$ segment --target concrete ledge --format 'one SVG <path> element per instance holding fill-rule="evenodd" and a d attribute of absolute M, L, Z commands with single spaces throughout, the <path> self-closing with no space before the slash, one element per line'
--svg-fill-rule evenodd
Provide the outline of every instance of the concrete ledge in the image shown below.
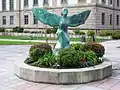
<path fill-rule="evenodd" d="M 102 64 L 94 66 L 94 67 L 85 68 L 75 69 L 56 69 L 42 68 L 31 66 L 28 65 L 24 63 L 23 62 L 19 64 L 15 64 L 15 74 L 19 77 L 26 80 L 36 82 L 50 83 L 59 84 L 70 84 L 87 83 L 93 81 L 100 80 L 105 78 L 111 76 L 112 72 L 112 65 L 110 60 L 104 58 L 104 62 Z"/>

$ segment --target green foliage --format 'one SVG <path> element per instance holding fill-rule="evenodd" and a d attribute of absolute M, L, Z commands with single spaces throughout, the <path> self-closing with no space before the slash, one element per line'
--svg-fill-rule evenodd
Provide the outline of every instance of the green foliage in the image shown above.
<path fill-rule="evenodd" d="M 88 51 L 89 49 L 87 44 L 71 44 L 71 48 L 75 49 L 75 50 Z"/>
<path fill-rule="evenodd" d="M 53 30 L 52 28 L 51 33 L 55 34 L 57 31 L 58 27 L 53 27 Z"/>
<path fill-rule="evenodd" d="M 95 32 L 91 30 L 90 29 L 87 33 L 87 35 L 93 37 L 95 34 Z"/>
<path fill-rule="evenodd" d="M 103 57 L 104 53 L 105 53 L 105 49 L 103 45 L 102 45 L 98 43 L 90 42 L 86 44 L 72 44 L 71 47 L 72 48 L 76 50 L 85 51 L 90 51 L 90 50 L 95 52 L 97 57 Z"/>
<path fill-rule="evenodd" d="M 24 31 L 24 33 L 30 33 L 30 31 Z"/>
<path fill-rule="evenodd" d="M 4 28 L 0 28 L 0 32 L 5 32 L 5 29 Z"/>
<path fill-rule="evenodd" d="M 31 33 L 32 35 L 32 33 L 36 34 L 40 32 L 41 31 L 28 31 L 25 33 Z"/>
<path fill-rule="evenodd" d="M 103 57 L 104 53 L 105 55 L 105 50 L 104 46 L 98 43 L 90 42 L 88 44 L 88 48 L 93 51 L 95 52 L 97 57 Z"/>
<path fill-rule="evenodd" d="M 27 64 L 31 64 L 35 62 L 34 60 L 30 58 L 26 58 L 26 60 L 24 62 Z"/>
<path fill-rule="evenodd" d="M 79 35 L 80 30 L 74 30 L 75 35 Z"/>
<path fill-rule="evenodd" d="M 24 28 L 19 27 L 15 27 L 14 29 L 13 27 L 13 32 L 23 33 L 24 29 Z"/>
<path fill-rule="evenodd" d="M 64 49 L 60 51 L 58 55 L 58 61 L 60 66 L 66 68 L 75 68 L 76 67 L 77 68 L 78 67 L 80 62 L 80 58 L 79 54 L 76 50 L 72 49 Z"/>
<path fill-rule="evenodd" d="M 36 61 L 37 60 L 41 57 L 45 55 L 45 53 L 52 53 L 52 49 L 50 45 L 48 44 L 36 44 L 30 47 L 32 48 L 29 49 L 29 53 L 30 57 L 31 58 Z"/>
<path fill-rule="evenodd" d="M 111 36 L 113 32 L 112 30 L 100 30 L 98 33 L 99 36 Z"/>
<path fill-rule="evenodd" d="M 46 34 L 51 34 L 52 33 L 51 29 L 46 29 Z"/>
<path fill-rule="evenodd" d="M 43 55 L 46 53 L 52 52 L 52 49 L 50 45 L 45 43 L 41 44 L 35 44 L 32 46 L 31 47 L 29 51 L 30 52 L 37 48 L 41 49 L 43 51 Z"/>
<path fill-rule="evenodd" d="M 57 56 L 55 56 L 55 55 L 51 53 L 51 47 L 47 44 L 40 44 L 31 46 L 30 50 L 29 51 L 30 55 L 30 59 L 29 57 L 25 62 L 26 63 L 34 66 L 48 68 L 58 68 L 58 67 L 62 69 L 67 68 L 82 68 L 96 65 L 102 63 L 100 59 L 98 58 L 102 56 L 103 56 L 104 52 L 102 51 L 104 51 L 104 47 L 100 44 L 96 43 L 89 43 L 85 44 L 73 44 L 69 47 L 71 48 L 61 49 L 59 52 Z M 47 46 L 47 50 L 46 48 Z"/>
<path fill-rule="evenodd" d="M 39 58 L 39 60 L 31 65 L 34 65 L 38 67 L 51 68 L 53 68 L 56 63 L 57 62 L 56 57 L 55 55 L 50 53 L 46 53 L 42 58 Z"/>
<path fill-rule="evenodd" d="M 58 27 L 53 27 L 52 29 L 48 28 L 50 29 L 46 29 L 46 33 L 49 34 L 53 33 L 54 35 L 57 31 Z"/>
<path fill-rule="evenodd" d="M 36 48 L 32 50 L 29 54 L 30 54 L 30 58 L 35 61 L 37 61 L 42 55 L 43 57 L 43 53 L 42 49 L 38 48 Z"/>
<path fill-rule="evenodd" d="M 79 29 L 75 30 L 74 31 L 75 35 L 85 35 L 85 32 L 84 31 L 80 31 Z"/>
<path fill-rule="evenodd" d="M 112 39 L 120 39 L 120 31 L 118 30 L 102 30 L 100 31 L 99 31 L 98 35 L 101 36 L 112 36 Z"/>
<path fill-rule="evenodd" d="M 70 48 L 76 49 L 74 50 L 79 50 L 82 44 L 72 44 L 71 43 Z"/>
<path fill-rule="evenodd" d="M 118 30 L 102 30 L 98 32 L 98 35 L 101 36 L 111 36 L 113 40 L 114 39 L 120 39 L 120 31 Z"/>
<path fill-rule="evenodd" d="M 81 31 L 80 30 L 79 35 L 85 35 L 85 32 Z"/>
<path fill-rule="evenodd" d="M 84 58 L 86 59 L 90 66 L 91 65 L 96 65 L 100 63 L 101 63 L 101 62 L 98 57 L 97 57 L 95 52 L 91 51 L 86 51 L 84 54 Z"/>
<path fill-rule="evenodd" d="M 112 39 L 120 39 L 120 31 L 114 31 L 112 35 Z"/>
<path fill-rule="evenodd" d="M 58 57 L 58 61 L 59 65 L 63 68 L 81 68 L 91 66 L 96 65 L 100 63 L 100 60 L 99 59 L 93 51 L 88 51 L 84 52 L 79 50 L 71 49 L 72 48 L 68 49 L 64 49 L 59 52 Z"/>

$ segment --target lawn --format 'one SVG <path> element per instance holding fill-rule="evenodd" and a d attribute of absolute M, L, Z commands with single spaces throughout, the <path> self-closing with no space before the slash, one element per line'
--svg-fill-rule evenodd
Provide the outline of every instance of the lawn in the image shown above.
<path fill-rule="evenodd" d="M 56 40 L 56 38 L 48 37 L 50 38 L 44 37 L 40 37 L 34 36 L 36 37 L 30 36 L 0 36 L 0 39 L 11 39 L 24 40 L 47 40 L 45 39 L 52 40 Z"/>
<path fill-rule="evenodd" d="M 36 37 L 30 36 L 0 36 L 0 39 L 13 39 L 17 40 L 15 39 L 20 40 L 58 40 L 56 38 L 50 37 L 38 37 L 34 36 Z M 70 41 L 80 41 L 82 39 L 78 38 L 70 38 Z M 97 42 L 101 42 L 106 41 L 105 39 L 96 39 Z M 90 41 L 90 39 L 87 39 L 87 41 Z"/>
<path fill-rule="evenodd" d="M 41 42 L 28 42 L 16 41 L 0 41 L 0 45 L 28 45 L 35 44 L 39 44 Z"/>
<path fill-rule="evenodd" d="M 96 42 L 103 42 L 108 40 L 106 39 L 100 39 L 96 38 Z M 74 41 L 81 41 L 81 39 L 79 38 L 72 38 L 69 40 Z M 91 40 L 91 39 L 87 38 L 86 42 L 92 41 Z"/>

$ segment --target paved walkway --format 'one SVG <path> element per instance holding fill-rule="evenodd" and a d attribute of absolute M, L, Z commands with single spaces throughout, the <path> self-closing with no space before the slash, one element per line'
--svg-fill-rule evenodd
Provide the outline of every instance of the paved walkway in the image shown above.
<path fill-rule="evenodd" d="M 105 47 L 106 49 L 106 53 L 105 57 L 106 57 L 112 60 L 113 64 L 113 75 L 110 77 L 106 79 L 99 81 L 85 84 L 69 85 L 55 85 L 51 84 L 37 83 L 30 82 L 20 79 L 14 75 L 13 70 L 14 62 L 18 61 L 23 60 L 28 56 L 28 51 L 30 46 L 24 45 L 23 46 L 19 45 L 11 45 L 5 46 L 7 45 L 1 46 L 0 47 L 0 90 L 120 90 L 120 57 L 120 48 L 116 48 L 119 46 L 120 46 L 120 40 L 116 41 L 109 41 L 102 43 Z"/>

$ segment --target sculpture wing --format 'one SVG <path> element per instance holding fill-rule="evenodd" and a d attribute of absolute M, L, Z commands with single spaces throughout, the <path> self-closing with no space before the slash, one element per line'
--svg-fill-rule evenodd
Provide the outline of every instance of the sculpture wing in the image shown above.
<path fill-rule="evenodd" d="M 77 14 L 71 15 L 73 16 L 68 17 L 69 19 L 69 26 L 71 27 L 75 27 L 85 23 L 85 22 L 87 19 L 91 11 L 90 10 L 86 10 L 86 11 L 81 12 Z"/>
<path fill-rule="evenodd" d="M 55 14 L 51 13 L 46 10 L 42 8 L 34 8 L 32 9 L 33 13 L 33 14 L 37 20 L 38 20 L 45 24 L 52 26 L 52 27 L 57 26 L 58 26 L 60 21 L 61 17 Z"/>

